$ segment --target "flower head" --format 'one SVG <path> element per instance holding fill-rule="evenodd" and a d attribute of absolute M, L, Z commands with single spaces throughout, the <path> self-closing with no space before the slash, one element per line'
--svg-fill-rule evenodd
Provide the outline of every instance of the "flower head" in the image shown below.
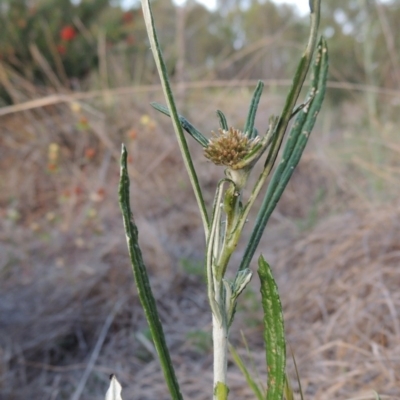
<path fill-rule="evenodd" d="M 260 142 L 260 138 L 258 136 L 252 139 L 242 132 L 231 127 L 227 130 L 219 129 L 217 134 L 213 133 L 213 137 L 208 144 L 204 151 L 205 157 L 217 165 L 224 165 L 234 170 L 243 168 L 243 161 L 252 151 L 256 145 Z"/>

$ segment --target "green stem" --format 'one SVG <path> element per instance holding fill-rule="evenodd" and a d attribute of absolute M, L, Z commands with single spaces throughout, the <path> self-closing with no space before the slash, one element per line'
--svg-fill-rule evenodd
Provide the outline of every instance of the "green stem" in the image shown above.
<path fill-rule="evenodd" d="M 218 184 L 214 201 L 209 234 L 207 241 L 206 260 L 207 283 L 209 300 L 212 312 L 213 341 L 214 383 L 214 400 L 226 400 L 228 391 L 226 384 L 227 374 L 228 327 L 225 301 L 223 293 L 224 289 L 224 285 L 219 273 L 219 269 L 216 263 L 219 256 L 219 252 L 224 250 L 224 243 L 221 243 L 221 235 L 225 235 L 225 233 L 221 233 L 220 229 L 221 219 L 221 208 L 224 191 L 224 184 L 231 181 L 223 178 Z"/>
<path fill-rule="evenodd" d="M 207 211 L 200 186 L 183 130 L 181 125 L 170 85 L 166 67 L 159 44 L 149 0 L 142 0 L 142 7 L 147 31 L 158 72 L 160 77 L 163 90 L 167 103 L 178 142 L 182 155 L 195 195 L 200 211 L 206 237 L 208 236 L 209 224 Z"/>
<path fill-rule="evenodd" d="M 222 320 L 222 316 L 218 305 L 216 299 L 217 296 L 215 290 L 215 280 L 214 261 L 217 256 L 216 254 L 219 250 L 219 232 L 220 216 L 221 212 L 220 205 L 222 198 L 224 181 L 220 181 L 217 187 L 214 203 L 209 234 L 207 239 L 206 254 L 206 266 L 207 282 L 208 296 L 212 312 L 214 316 L 218 317 L 221 322 Z"/>

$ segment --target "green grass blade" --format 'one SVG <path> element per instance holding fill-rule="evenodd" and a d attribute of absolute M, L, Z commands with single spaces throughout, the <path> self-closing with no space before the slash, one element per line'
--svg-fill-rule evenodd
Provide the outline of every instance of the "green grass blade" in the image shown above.
<path fill-rule="evenodd" d="M 131 263 L 140 301 L 142 305 L 160 361 L 166 382 L 173 400 L 182 400 L 182 397 L 165 339 L 162 325 L 159 318 L 155 300 L 150 285 L 149 279 L 138 242 L 138 229 L 134 222 L 130 206 L 129 195 L 129 191 L 130 183 L 127 168 L 127 151 L 123 144 L 121 158 L 121 171 L 119 187 L 119 202 L 123 218 L 124 226 Z"/>
<path fill-rule="evenodd" d="M 186 119 L 182 116 L 178 115 L 179 120 L 181 125 L 183 129 L 191 135 L 193 139 L 194 139 L 203 147 L 207 147 L 209 140 L 198 130 Z M 151 105 L 154 108 L 158 111 L 167 116 L 170 117 L 170 113 L 168 108 L 156 102 L 152 102 Z"/>
<path fill-rule="evenodd" d="M 167 70 L 165 64 L 159 44 L 149 0 L 142 0 L 142 7 L 148 36 L 155 61 L 160 78 L 164 94 L 170 113 L 174 129 L 186 168 L 193 188 L 200 212 L 206 236 L 208 235 L 209 223 L 208 216 L 203 196 L 197 176 L 193 163 L 182 127 L 180 122 L 169 81 Z"/>
<path fill-rule="evenodd" d="M 328 68 L 328 55 L 326 42 L 322 37 L 319 43 L 314 65 L 311 86 L 308 96 L 314 96 L 307 107 L 300 111 L 293 125 L 284 149 L 281 162 L 277 168 L 270 182 L 255 222 L 255 226 L 241 262 L 240 269 L 248 268 L 249 265 L 261 238 L 269 218 L 273 211 L 293 173 L 300 159 L 309 137 L 311 131 L 315 123 L 317 115 L 321 107 L 325 93 Z"/>
<path fill-rule="evenodd" d="M 286 373 L 285 378 L 284 395 L 285 400 L 295 400 L 294 395 L 294 393 L 287 375 Z"/>
<path fill-rule="evenodd" d="M 253 94 L 252 100 L 250 104 L 249 110 L 245 125 L 243 132 L 249 136 L 250 138 L 254 138 L 255 136 L 256 131 L 254 129 L 254 124 L 259 102 L 261 97 L 264 86 L 263 82 L 259 81 Z"/>
<path fill-rule="evenodd" d="M 247 354 L 250 359 L 250 363 L 251 361 L 253 371 L 256 373 L 259 387 L 261 388 L 261 391 L 265 393 L 266 391 L 261 381 L 257 371 L 253 356 L 252 355 L 250 352 L 248 343 L 244 334 L 242 330 L 241 331 L 241 337 L 246 350 Z"/>
<path fill-rule="evenodd" d="M 299 388 L 300 398 L 302 400 L 304 400 L 303 392 L 301 382 L 299 373 L 296 361 L 294 356 L 293 351 L 291 351 L 292 357 L 294 364 L 296 374 L 296 378 L 298 383 Z"/>
<path fill-rule="evenodd" d="M 219 119 L 220 127 L 222 129 L 227 131 L 229 129 L 226 117 L 225 116 L 222 111 L 218 110 L 216 112 Z"/>
<path fill-rule="evenodd" d="M 270 267 L 261 254 L 258 261 L 259 268 L 258 271 L 261 283 L 262 304 L 264 313 L 264 340 L 266 348 L 266 354 L 268 373 L 268 385 L 267 389 L 266 400 L 282 400 L 285 386 L 286 350 L 286 345 L 284 331 L 283 313 L 277 286 L 272 274 Z"/>
<path fill-rule="evenodd" d="M 258 400 L 264 400 L 264 396 L 261 389 L 259 387 L 252 377 L 240 356 L 239 355 L 236 351 L 236 349 L 231 345 L 229 345 L 229 348 L 234 361 L 244 376 L 248 385 L 253 391 L 255 395 Z"/>

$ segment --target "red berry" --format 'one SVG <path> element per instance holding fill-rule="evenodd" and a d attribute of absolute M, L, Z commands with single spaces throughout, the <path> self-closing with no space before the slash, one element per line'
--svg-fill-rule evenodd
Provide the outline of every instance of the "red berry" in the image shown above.
<path fill-rule="evenodd" d="M 74 27 L 70 25 L 66 25 L 61 29 L 60 34 L 61 39 L 65 41 L 70 41 L 74 39 L 76 37 L 77 33 Z"/>

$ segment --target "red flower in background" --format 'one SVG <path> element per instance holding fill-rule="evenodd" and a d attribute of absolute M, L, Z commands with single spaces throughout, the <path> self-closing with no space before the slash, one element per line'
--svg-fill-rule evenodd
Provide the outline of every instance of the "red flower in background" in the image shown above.
<path fill-rule="evenodd" d="M 65 26 L 61 29 L 60 34 L 61 39 L 65 41 L 70 41 L 74 39 L 76 37 L 77 33 L 73 26 L 69 25 Z"/>

